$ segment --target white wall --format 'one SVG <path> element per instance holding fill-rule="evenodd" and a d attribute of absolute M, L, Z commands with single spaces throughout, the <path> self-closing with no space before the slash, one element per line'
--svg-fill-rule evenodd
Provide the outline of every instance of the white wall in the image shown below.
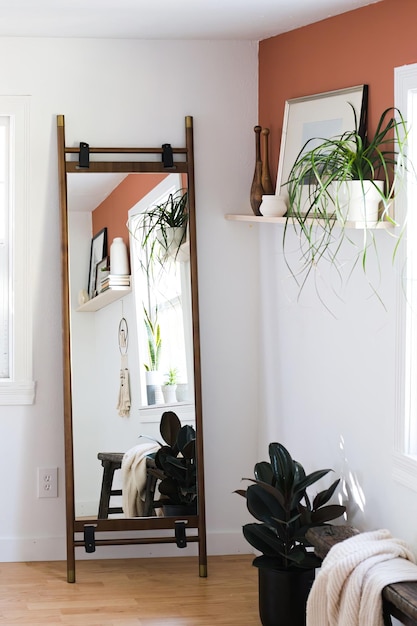
<path fill-rule="evenodd" d="M 226 552 L 248 549 L 240 536 L 245 514 L 243 499 L 231 494 L 256 460 L 258 404 L 258 241 L 252 230 L 238 230 L 224 219 L 225 212 L 250 212 L 248 197 L 253 168 L 253 127 L 257 122 L 257 44 L 253 42 L 186 42 L 32 39 L 0 39 L 2 65 L 1 94 L 31 95 L 30 137 L 31 141 L 30 197 L 32 274 L 28 278 L 33 298 L 34 350 L 34 372 L 37 383 L 36 403 L 29 407 L 0 407 L 0 436 L 4 479 L 0 485 L 0 561 L 55 559 L 65 558 L 65 534 L 61 346 L 60 261 L 57 157 L 56 152 L 56 114 L 65 114 L 67 145 L 87 141 L 91 146 L 184 144 L 184 116 L 193 114 L 195 131 L 197 224 L 198 231 L 206 485 L 209 552 Z M 59 467 L 59 499 L 37 499 L 36 467 Z M 94 558 L 121 552 L 96 552 Z M 140 556 L 141 546 L 129 553 Z"/>
<path fill-rule="evenodd" d="M 406 540 L 415 549 L 417 545 L 417 532 L 414 520 L 416 493 L 392 479 L 396 401 L 396 366 L 397 298 L 402 296 L 401 259 L 392 264 L 393 240 L 383 232 L 376 233 L 381 269 L 380 295 L 386 308 L 372 294 L 359 265 L 342 292 L 343 301 L 324 291 L 331 313 L 320 303 L 312 281 L 308 284 L 297 303 L 298 291 L 284 263 L 282 248 L 282 227 L 263 225 L 261 235 L 261 289 L 263 337 L 262 342 L 262 375 L 265 381 L 261 412 L 264 417 L 260 438 L 258 456 L 266 459 L 268 441 L 279 441 L 286 445 L 295 458 L 305 465 L 307 471 L 330 467 L 343 479 L 348 500 L 348 521 L 363 531 L 386 527 L 396 536 Z M 291 236 L 288 250 L 293 250 L 289 257 L 293 261 L 300 252 L 295 237 Z M 376 279 L 376 260 L 369 258 L 369 273 Z M 355 232 L 350 235 L 359 244 L 362 233 Z"/>

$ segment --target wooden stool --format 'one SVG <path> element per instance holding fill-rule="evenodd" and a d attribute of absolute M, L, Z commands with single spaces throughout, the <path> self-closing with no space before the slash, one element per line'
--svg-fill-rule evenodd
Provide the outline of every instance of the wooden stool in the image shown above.
<path fill-rule="evenodd" d="M 98 519 L 107 519 L 109 514 L 119 513 L 123 513 L 123 509 L 121 506 L 115 507 L 110 507 L 110 498 L 113 496 L 122 496 L 122 489 L 112 489 L 113 480 L 115 471 L 120 469 L 124 453 L 106 453 L 102 452 L 97 454 L 97 458 L 101 461 L 103 468 L 103 476 L 102 481 L 98 515 Z"/>

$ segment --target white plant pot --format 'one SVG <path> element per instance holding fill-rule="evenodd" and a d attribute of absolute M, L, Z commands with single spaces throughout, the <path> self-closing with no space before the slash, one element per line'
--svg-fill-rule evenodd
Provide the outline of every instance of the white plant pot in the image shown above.
<path fill-rule="evenodd" d="M 187 383 L 178 383 L 177 386 L 176 395 L 178 403 L 179 402 L 189 402 L 190 400 L 190 394 L 189 387 Z"/>
<path fill-rule="evenodd" d="M 162 404 L 164 403 L 164 399 L 161 386 L 161 375 L 159 371 L 154 370 L 150 370 L 145 372 L 146 387 L 147 397 L 147 401 L 148 405 Z"/>
<path fill-rule="evenodd" d="M 177 401 L 176 393 L 177 385 L 163 385 L 162 387 L 162 391 L 164 399 L 165 404 L 169 404 L 176 403 Z"/>
<path fill-rule="evenodd" d="M 168 255 L 175 259 L 179 252 L 180 248 L 184 244 L 186 239 L 185 234 L 186 226 L 183 227 L 169 227 L 164 229 L 164 235 L 160 229 L 159 229 L 156 236 L 158 240 L 161 245 L 166 251 Z"/>
<path fill-rule="evenodd" d="M 333 184 L 331 192 L 333 196 L 337 201 L 335 208 L 338 218 L 343 222 L 347 221 L 362 222 L 368 224 L 377 223 L 379 214 L 379 206 L 384 187 L 384 181 L 367 181 L 353 180 Z"/>

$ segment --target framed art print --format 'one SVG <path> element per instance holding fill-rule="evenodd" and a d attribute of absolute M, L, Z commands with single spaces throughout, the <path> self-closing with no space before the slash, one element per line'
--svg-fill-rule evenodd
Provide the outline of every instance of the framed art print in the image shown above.
<path fill-rule="evenodd" d="M 107 228 L 102 228 L 93 238 L 91 242 L 90 261 L 88 281 L 88 294 L 90 299 L 94 297 L 96 289 L 96 278 L 97 264 L 107 256 Z"/>
<path fill-rule="evenodd" d="M 352 106 L 355 111 L 360 134 L 364 137 L 366 133 L 366 128 L 368 85 L 360 85 L 354 87 L 332 91 L 314 95 L 287 100 L 285 105 L 276 189 L 276 194 L 287 196 L 286 185 L 293 165 L 308 141 L 308 149 L 314 148 L 313 138 L 321 140 L 339 136 L 355 128 L 355 118 Z"/>

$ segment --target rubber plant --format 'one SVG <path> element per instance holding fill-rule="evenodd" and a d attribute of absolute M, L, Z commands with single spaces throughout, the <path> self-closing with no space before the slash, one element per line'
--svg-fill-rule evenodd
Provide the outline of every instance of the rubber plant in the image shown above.
<path fill-rule="evenodd" d="M 160 432 L 165 444 L 161 444 L 155 456 L 155 466 L 163 472 L 163 477 L 158 486 L 159 491 L 162 497 L 155 505 L 175 505 L 180 504 L 187 505 L 196 504 L 197 494 L 196 434 L 194 427 L 188 424 L 182 425 L 177 415 L 172 411 L 167 411 L 162 414 L 160 425 Z"/>
<path fill-rule="evenodd" d="M 308 494 L 307 489 L 333 470 L 323 469 L 307 474 L 301 464 L 293 459 L 287 449 L 281 443 L 270 443 L 269 448 L 270 462 L 260 462 L 255 465 L 254 471 L 255 479 L 247 479 L 253 483 L 245 490 L 235 491 L 246 498 L 247 508 L 258 522 L 244 524 L 243 529 L 244 538 L 257 550 L 263 554 L 254 558 L 253 565 L 259 568 L 276 569 L 307 569 L 318 567 L 322 561 L 308 549 L 310 545 L 306 537 L 309 528 L 324 524 L 343 515 L 346 509 L 343 505 L 329 503 L 341 479 L 336 480 L 326 489 L 318 493 L 312 500 Z"/>

